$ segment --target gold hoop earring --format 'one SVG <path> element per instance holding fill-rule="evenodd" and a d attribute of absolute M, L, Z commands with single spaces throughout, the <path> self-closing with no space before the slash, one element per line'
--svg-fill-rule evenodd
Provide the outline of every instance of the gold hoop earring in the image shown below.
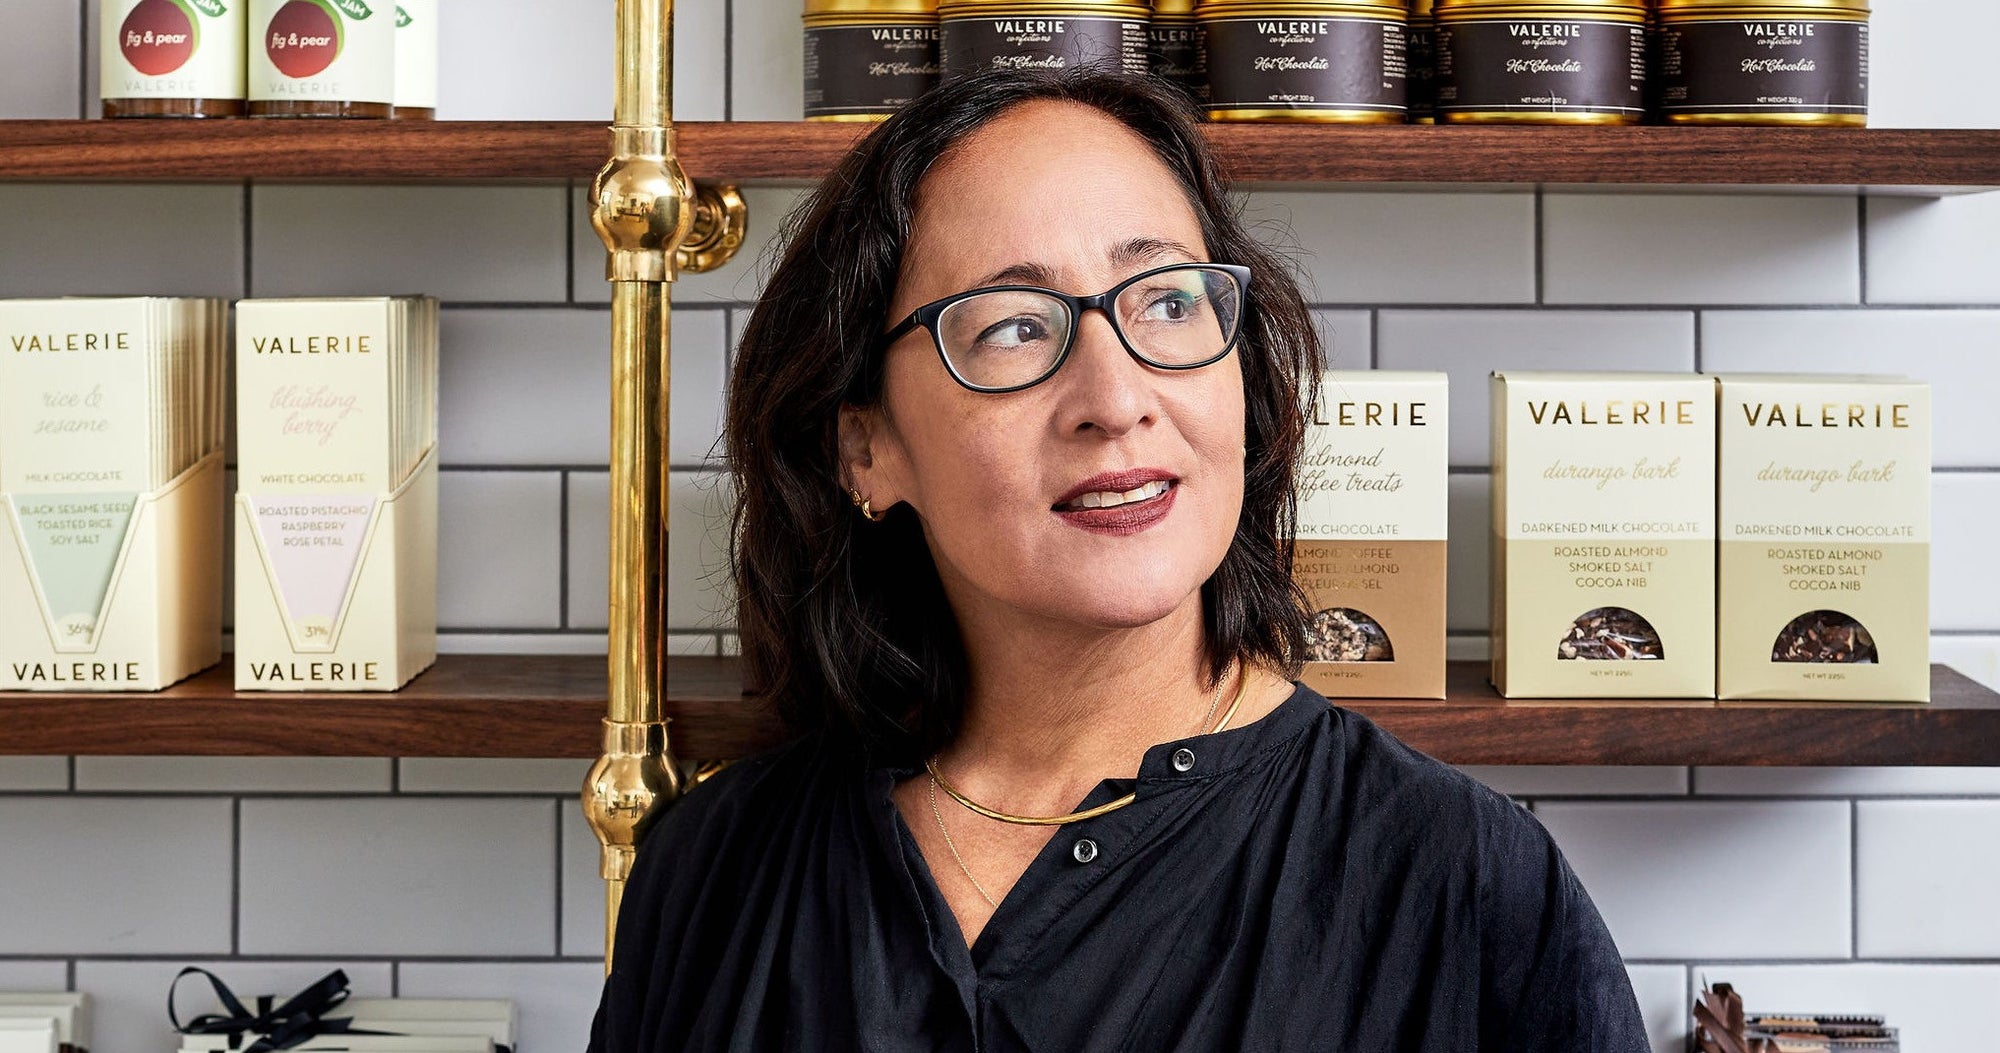
<path fill-rule="evenodd" d="M 873 511 L 870 500 L 863 497 L 856 488 L 849 488 L 848 493 L 853 504 L 859 509 L 864 518 L 871 522 L 879 522 L 886 518 L 886 510 L 878 513 Z"/>

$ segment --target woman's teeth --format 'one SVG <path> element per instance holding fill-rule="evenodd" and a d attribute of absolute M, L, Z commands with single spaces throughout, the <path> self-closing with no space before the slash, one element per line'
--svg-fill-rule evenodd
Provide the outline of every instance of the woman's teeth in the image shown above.
<path fill-rule="evenodd" d="M 1151 499 L 1163 495 L 1171 487 L 1167 480 L 1158 480 L 1129 491 L 1121 492 L 1100 491 L 1086 493 L 1068 503 L 1070 508 L 1109 508 Z"/>

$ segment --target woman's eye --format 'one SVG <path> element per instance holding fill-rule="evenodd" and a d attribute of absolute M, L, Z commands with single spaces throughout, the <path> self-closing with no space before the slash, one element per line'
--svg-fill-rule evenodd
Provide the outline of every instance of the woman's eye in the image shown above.
<path fill-rule="evenodd" d="M 1040 320 L 1024 317 L 1008 319 L 990 326 L 981 332 L 975 341 L 978 345 L 1005 349 L 1018 347 L 1046 339 L 1048 330 Z"/>
<path fill-rule="evenodd" d="M 1176 322 L 1187 320 L 1195 315 L 1199 304 L 1198 298 L 1185 292 L 1172 292 L 1158 297 L 1149 302 L 1140 320 Z"/>

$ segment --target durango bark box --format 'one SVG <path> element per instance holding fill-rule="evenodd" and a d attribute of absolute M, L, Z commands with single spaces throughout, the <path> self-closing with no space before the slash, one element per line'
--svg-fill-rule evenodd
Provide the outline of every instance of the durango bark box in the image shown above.
<path fill-rule="evenodd" d="M 1747 376 L 1721 377 L 1720 560 L 1721 615 L 1719 689 L 1722 698 L 1929 701 L 1930 391 L 1923 382 L 1891 377 Z"/>
<path fill-rule="evenodd" d="M 1566 698 L 1713 697 L 1715 686 L 1716 393 L 1714 379 L 1697 375 L 1625 373 L 1495 373 L 1491 385 L 1493 434 L 1493 682 L 1504 696 Z"/>
<path fill-rule="evenodd" d="M 1321 402 L 1312 419 L 1298 485 L 1298 522 L 1294 576 L 1313 606 L 1303 681 L 1328 697 L 1445 697 L 1446 580 L 1448 457 L 1447 377 L 1443 374 L 1336 370 L 1324 376 Z"/>

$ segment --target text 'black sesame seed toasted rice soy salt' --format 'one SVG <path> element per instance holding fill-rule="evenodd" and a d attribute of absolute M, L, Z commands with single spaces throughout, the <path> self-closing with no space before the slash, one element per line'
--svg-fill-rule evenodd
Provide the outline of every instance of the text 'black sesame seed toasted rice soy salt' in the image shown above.
<path fill-rule="evenodd" d="M 1445 374 L 1383 371 L 1330 371 L 1323 377 L 1321 401 L 1311 417 L 1297 485 L 1298 513 L 1294 575 L 1313 608 L 1302 680 L 1328 697 L 1445 698 L 1446 582 L 1448 499 L 1448 400 Z"/>
<path fill-rule="evenodd" d="M 1928 702 L 1931 457 L 1930 389 L 1924 382 L 1893 377 L 1727 375 L 1721 377 L 1719 500 L 1720 580 L 1719 695 L 1724 698 Z"/>
<path fill-rule="evenodd" d="M 1716 392 L 1712 378 L 1687 374 L 1507 372 L 1492 377 L 1493 682 L 1506 698 L 1712 698 L 1715 690 Z"/>

